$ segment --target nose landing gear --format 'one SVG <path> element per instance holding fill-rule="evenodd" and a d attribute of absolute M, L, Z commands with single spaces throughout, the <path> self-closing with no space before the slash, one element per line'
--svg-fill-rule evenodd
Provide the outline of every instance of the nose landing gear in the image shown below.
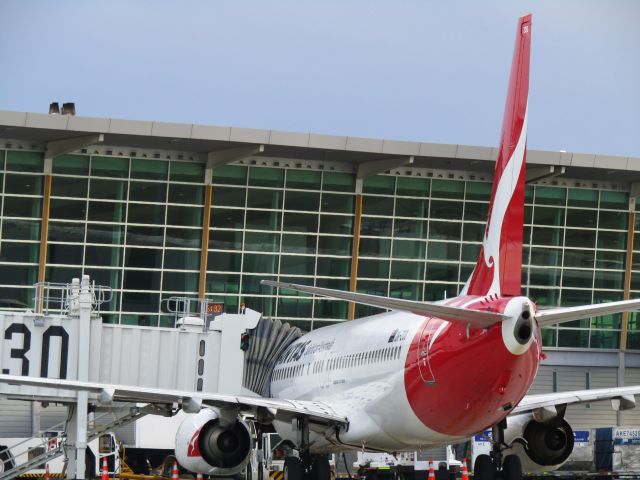
<path fill-rule="evenodd" d="M 510 447 L 505 443 L 504 436 L 504 431 L 507 425 L 506 419 L 492 427 L 492 450 L 490 455 L 483 454 L 476 457 L 474 465 L 474 478 L 477 480 L 522 480 L 522 468 L 520 458 L 516 455 L 508 455 L 503 458 L 503 449 Z"/>

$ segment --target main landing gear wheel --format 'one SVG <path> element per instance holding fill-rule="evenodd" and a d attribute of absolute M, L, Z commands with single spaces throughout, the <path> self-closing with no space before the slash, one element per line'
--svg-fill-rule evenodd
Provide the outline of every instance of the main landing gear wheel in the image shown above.
<path fill-rule="evenodd" d="M 522 468 L 520 458 L 516 455 L 507 455 L 503 463 L 502 468 L 502 476 L 503 480 L 522 480 Z"/>
<path fill-rule="evenodd" d="M 474 480 L 494 480 L 494 469 L 492 460 L 490 456 L 485 454 L 482 454 L 477 456 L 475 461 L 473 470 Z"/>
<path fill-rule="evenodd" d="M 284 480 L 303 480 L 303 474 L 302 463 L 300 459 L 296 457 L 285 457 L 283 476 L 284 474 Z"/>

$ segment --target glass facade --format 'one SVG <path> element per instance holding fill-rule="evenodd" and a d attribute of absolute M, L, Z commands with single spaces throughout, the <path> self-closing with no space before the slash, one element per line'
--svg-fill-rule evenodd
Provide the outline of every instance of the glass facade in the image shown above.
<path fill-rule="evenodd" d="M 209 222 L 205 284 L 206 297 L 225 302 L 226 311 L 236 312 L 242 304 L 295 324 L 306 330 L 347 319 L 347 302 L 312 297 L 305 294 L 259 286 L 263 278 L 348 290 L 351 275 L 356 202 L 356 175 L 318 168 L 292 168 L 279 166 L 229 165 L 213 169 L 212 206 L 205 214 L 205 164 L 186 160 L 102 155 L 63 155 L 53 160 L 49 227 L 45 280 L 62 283 L 82 274 L 114 289 L 114 296 L 106 309 L 106 321 L 155 325 L 173 325 L 161 301 L 171 296 L 198 296 L 204 220 Z M 473 268 L 483 237 L 491 188 L 488 182 L 436 176 L 417 171 L 404 175 L 379 175 L 363 180 L 362 211 L 357 268 L 357 291 L 365 293 L 429 301 L 457 295 Z M 523 264 L 523 291 L 542 307 L 575 305 L 623 299 L 630 200 L 627 191 L 545 185 L 531 185 L 526 188 Z M 0 233 L 0 307 L 32 304 L 32 284 L 37 281 L 44 182 L 43 153 L 0 149 Z M 614 349 L 620 347 L 621 314 L 570 323 L 544 330 L 544 344 L 551 347 Z M 640 297 L 640 238 L 635 238 L 630 297 Z M 629 317 L 628 348 L 640 349 L 640 326 L 634 314 Z M 378 312 L 374 307 L 356 306 L 356 317 Z"/>

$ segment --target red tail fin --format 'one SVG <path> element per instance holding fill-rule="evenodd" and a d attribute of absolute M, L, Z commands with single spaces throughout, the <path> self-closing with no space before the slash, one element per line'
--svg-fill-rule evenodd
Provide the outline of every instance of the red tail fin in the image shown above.
<path fill-rule="evenodd" d="M 482 248 L 474 270 L 463 290 L 462 294 L 477 295 L 497 294 L 506 296 L 519 295 L 521 291 L 522 247 L 524 208 L 524 194 L 527 112 L 529 75 L 531 23 L 531 14 L 519 19 L 500 144 L 494 178 L 488 221 Z"/>

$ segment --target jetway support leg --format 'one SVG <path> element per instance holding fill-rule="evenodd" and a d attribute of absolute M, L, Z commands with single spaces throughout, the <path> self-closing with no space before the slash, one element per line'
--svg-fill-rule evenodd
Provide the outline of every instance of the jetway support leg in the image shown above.
<path fill-rule="evenodd" d="M 67 432 L 66 453 L 68 461 L 67 466 L 67 479 L 75 479 L 84 480 L 88 472 L 86 472 L 86 449 L 88 441 L 88 393 L 79 391 L 77 404 L 73 404 L 68 407 L 69 413 L 69 421 L 67 425 Z"/>

